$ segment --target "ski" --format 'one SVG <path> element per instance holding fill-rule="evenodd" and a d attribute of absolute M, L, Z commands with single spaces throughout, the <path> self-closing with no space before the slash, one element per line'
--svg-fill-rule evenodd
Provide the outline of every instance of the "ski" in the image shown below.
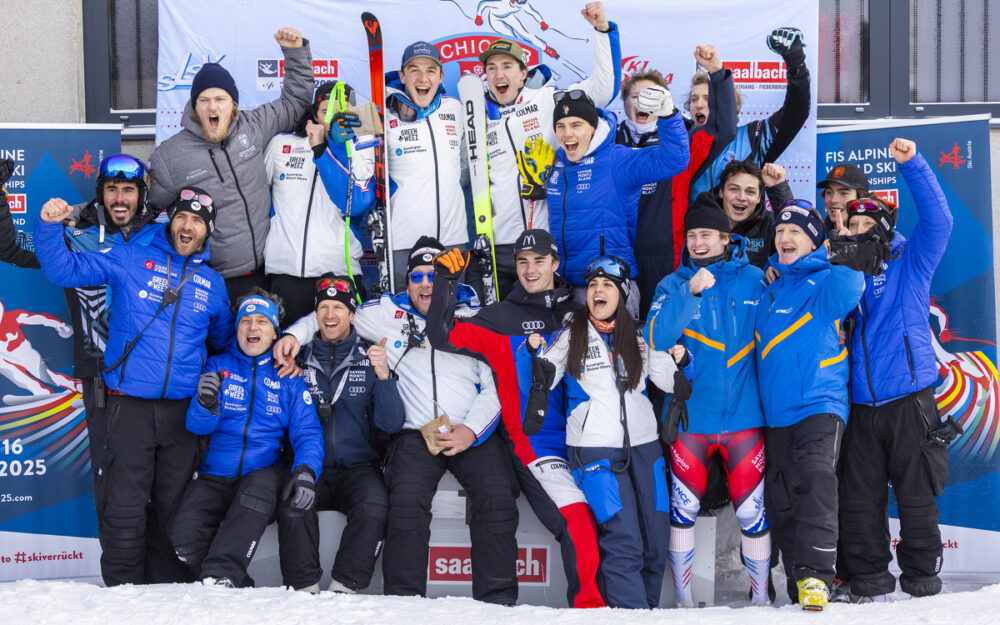
<path fill-rule="evenodd" d="M 465 74 L 458 80 L 458 91 L 465 113 L 465 134 L 467 145 L 467 155 L 473 201 L 474 216 L 476 235 L 473 245 L 473 253 L 477 256 L 482 275 L 484 304 L 490 304 L 499 300 L 495 274 L 496 267 L 489 180 L 486 138 L 487 121 L 485 105 L 485 94 L 481 78 L 474 74 Z"/>
<path fill-rule="evenodd" d="M 378 18 L 371 13 L 365 11 L 361 16 L 367 39 L 370 69 L 371 91 L 371 101 L 376 105 L 383 128 L 383 139 L 374 148 L 375 172 L 375 206 L 369 216 L 369 231 L 376 256 L 378 260 L 379 277 L 376 296 L 386 292 L 394 293 L 392 258 L 390 205 L 388 191 L 387 144 L 385 132 L 385 80 L 383 64 L 382 33 Z"/>

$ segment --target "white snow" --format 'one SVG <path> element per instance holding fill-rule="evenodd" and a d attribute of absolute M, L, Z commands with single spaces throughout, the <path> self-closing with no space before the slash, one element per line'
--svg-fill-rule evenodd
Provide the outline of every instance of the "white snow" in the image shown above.
<path fill-rule="evenodd" d="M 507 608 L 482 603 L 466 598 L 427 599 L 362 595 L 348 596 L 324 592 L 317 596 L 275 588 L 231 589 L 182 584 L 107 588 L 82 582 L 24 580 L 0 585 L 0 623 L 15 625 L 167 625 L 290 625 L 328 623 L 339 625 L 538 625 L 633 625 L 695 622 L 699 625 L 764 625 L 806 623 L 836 625 L 879 623 L 898 625 L 925 623 L 936 625 L 982 625 L 1000 622 L 1000 584 L 973 591 L 953 592 L 923 599 L 902 599 L 905 595 L 887 604 L 850 605 L 833 603 L 824 613 L 805 612 L 796 606 L 786 604 L 780 607 L 716 607 L 693 610 L 662 609 L 642 611 L 578 610 L 525 606 Z"/>

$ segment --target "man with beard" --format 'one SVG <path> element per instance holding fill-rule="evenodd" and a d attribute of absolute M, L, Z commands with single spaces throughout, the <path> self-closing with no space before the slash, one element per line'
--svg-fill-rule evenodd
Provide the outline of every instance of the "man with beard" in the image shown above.
<path fill-rule="evenodd" d="M 278 30 L 275 37 L 285 56 L 285 75 L 280 98 L 243 114 L 238 109 L 239 94 L 235 82 L 227 70 L 217 63 L 205 63 L 193 79 L 190 99 L 181 122 L 184 129 L 158 146 L 149 160 L 150 202 L 155 205 L 169 205 L 183 186 L 198 185 L 214 199 L 218 213 L 218 227 L 213 240 L 211 264 L 225 279 L 230 299 L 234 300 L 254 286 L 268 287 L 264 269 L 264 248 L 269 229 L 270 195 L 264 160 L 265 146 L 275 134 L 292 130 L 309 106 L 314 86 L 309 45 L 297 30 L 285 27 Z"/>
<path fill-rule="evenodd" d="M 207 240 L 213 230 L 215 211 L 211 197 L 197 187 L 184 187 L 168 210 L 169 224 L 155 226 L 148 246 L 134 242 L 104 251 L 70 252 L 64 243 L 62 222 L 73 208 L 60 198 L 49 200 L 42 208 L 35 226 L 35 243 L 46 278 L 63 287 L 107 284 L 113 290 L 103 379 L 107 388 L 106 405 L 100 417 L 106 425 L 105 443 L 98 461 L 95 483 L 102 574 L 105 585 L 188 582 L 192 575 L 175 556 L 166 531 L 197 461 L 198 439 L 185 428 L 185 415 L 206 358 L 206 339 L 219 351 L 231 344 L 235 329 L 222 277 L 208 266 L 209 250 Z"/>

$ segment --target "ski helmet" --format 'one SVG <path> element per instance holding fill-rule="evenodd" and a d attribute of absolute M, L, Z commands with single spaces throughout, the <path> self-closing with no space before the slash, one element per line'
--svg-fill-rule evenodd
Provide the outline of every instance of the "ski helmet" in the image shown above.
<path fill-rule="evenodd" d="M 138 201 L 136 209 L 136 215 L 145 213 L 146 209 L 147 184 L 146 171 L 143 163 L 134 157 L 126 154 L 117 154 L 102 160 L 96 182 L 97 201 L 103 205 L 103 193 L 104 183 L 110 180 L 118 180 L 136 183 L 138 189 Z"/>

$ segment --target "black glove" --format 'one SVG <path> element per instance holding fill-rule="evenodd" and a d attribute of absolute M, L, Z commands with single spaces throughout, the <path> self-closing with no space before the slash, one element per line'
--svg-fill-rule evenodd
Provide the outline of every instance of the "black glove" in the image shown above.
<path fill-rule="evenodd" d="M 960 435 L 964 433 L 964 429 L 961 426 L 953 417 L 949 415 L 946 420 L 942 421 L 940 425 L 928 433 L 927 442 L 932 445 L 941 446 L 947 446 Z"/>
<path fill-rule="evenodd" d="M 661 440 L 668 445 L 674 444 L 678 438 L 679 427 L 687 432 L 689 421 L 686 401 L 691 397 L 691 387 L 683 371 L 679 369 L 674 374 L 672 397 L 666 409 L 666 414 L 661 432 Z"/>
<path fill-rule="evenodd" d="M 883 263 L 893 258 L 888 238 L 885 234 L 878 232 L 875 226 L 867 232 L 854 235 L 841 235 L 832 231 L 829 236 L 828 259 L 831 264 L 842 265 L 873 276 L 877 276 L 883 274 Z"/>
<path fill-rule="evenodd" d="M 532 357 L 532 383 L 524 413 L 522 428 L 526 435 L 531 436 L 539 432 L 545 420 L 547 409 L 550 389 L 555 376 L 555 365 L 542 358 Z"/>
<path fill-rule="evenodd" d="M 205 372 L 200 377 L 197 386 L 197 397 L 199 403 L 213 414 L 218 414 L 219 410 L 219 392 L 222 380 L 222 375 L 217 372 Z"/>
<path fill-rule="evenodd" d="M 767 38 L 767 44 L 770 50 L 783 57 L 787 57 L 794 52 L 800 52 L 804 46 L 804 39 L 802 31 L 793 27 L 782 27 L 773 30 Z"/>
<path fill-rule="evenodd" d="M 303 466 L 299 466 L 294 471 L 290 479 L 286 485 L 282 493 L 282 500 L 288 500 L 292 498 L 290 503 L 291 507 L 297 510 L 304 510 L 311 509 L 315 502 L 315 480 L 310 470 Z"/>

